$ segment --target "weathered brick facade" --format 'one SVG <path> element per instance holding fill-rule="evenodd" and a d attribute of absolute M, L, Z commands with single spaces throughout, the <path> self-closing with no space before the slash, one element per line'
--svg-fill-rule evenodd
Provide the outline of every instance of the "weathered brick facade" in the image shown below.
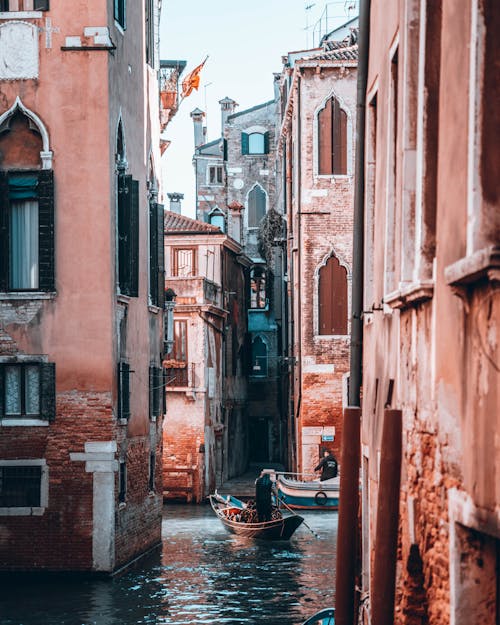
<path fill-rule="evenodd" d="M 344 289 L 349 295 L 351 278 L 356 74 L 356 45 L 350 41 L 341 42 L 326 41 L 321 50 L 290 53 L 286 59 L 280 83 L 283 124 L 279 144 L 278 168 L 282 176 L 281 201 L 287 206 L 288 242 L 289 313 L 293 322 L 290 338 L 292 367 L 292 401 L 290 407 L 290 424 L 295 430 L 297 455 L 293 460 L 297 470 L 310 474 L 318 462 L 321 447 L 328 447 L 340 458 L 342 427 L 342 409 L 346 404 L 347 376 L 349 365 L 350 328 L 347 320 L 350 302 L 348 294 L 343 303 L 344 331 L 336 333 L 325 331 L 320 325 L 320 273 L 332 257 L 344 268 L 345 280 Z M 347 169 L 342 173 L 322 174 L 319 162 L 320 143 L 325 132 L 319 120 L 320 113 L 333 97 L 346 115 L 346 143 L 343 147 Z"/>
<path fill-rule="evenodd" d="M 151 414 L 151 370 L 160 368 L 163 339 L 163 294 L 162 253 L 149 243 L 157 234 L 152 216 L 163 215 L 157 205 L 160 119 L 158 107 L 158 51 L 149 47 L 145 56 L 145 19 L 156 42 L 160 3 L 152 3 L 154 15 L 145 16 L 143 4 L 127 3 L 127 31 L 117 23 L 126 17 L 113 14 L 117 4 L 106 0 L 93 0 L 68 11 L 59 3 L 50 3 L 50 10 L 17 12 L 18 2 L 4 3 L 0 26 L 2 33 L 0 57 L 19 59 L 0 70 L 0 117 L 3 130 L 0 141 L 0 568 L 5 571 L 69 571 L 111 573 L 160 543 L 162 498 L 161 491 L 162 409 Z M 13 223 L 19 210 L 31 215 L 30 234 Z M 155 289 L 156 272 L 162 273 L 161 292 Z M 155 405 L 160 404 L 161 389 L 155 389 Z M 52 22 L 57 28 L 44 30 Z"/>
<path fill-rule="evenodd" d="M 498 361 L 500 223 L 498 173 L 499 107 L 489 105 L 498 97 L 499 69 L 498 29 L 500 17 L 498 4 L 489 0 L 428 2 L 406 0 L 397 7 L 372 1 L 367 105 L 366 162 L 364 312 L 364 337 L 363 382 L 363 487 L 365 491 L 363 521 L 363 588 L 374 595 L 378 581 L 372 577 L 378 495 L 380 483 L 381 436 L 385 405 L 401 410 L 403 421 L 401 487 L 399 507 L 399 543 L 396 588 L 395 622 L 401 625 L 497 624 L 500 607 L 498 561 L 500 533 L 498 467 L 499 366 Z"/>

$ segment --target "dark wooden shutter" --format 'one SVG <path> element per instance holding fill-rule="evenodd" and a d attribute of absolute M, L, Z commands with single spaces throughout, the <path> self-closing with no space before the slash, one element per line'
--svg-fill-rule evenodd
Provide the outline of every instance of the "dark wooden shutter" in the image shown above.
<path fill-rule="evenodd" d="M 130 235 L 130 221 L 132 176 L 122 174 L 118 176 L 118 275 L 120 292 L 126 295 L 130 295 L 130 280 L 128 255 Z"/>
<path fill-rule="evenodd" d="M 318 113 L 318 135 L 319 167 L 318 173 L 321 175 L 332 175 L 332 97 L 326 103 L 324 108 Z"/>
<path fill-rule="evenodd" d="M 345 268 L 341 266 L 337 258 L 333 256 L 328 259 L 326 265 L 320 269 L 319 284 L 319 333 L 325 335 L 342 335 L 347 334 L 347 277 Z"/>
<path fill-rule="evenodd" d="M 167 370 L 162 368 L 162 385 L 161 394 L 162 402 L 161 400 L 162 410 L 162 415 L 166 415 L 166 397 L 167 375 Z"/>
<path fill-rule="evenodd" d="M 157 304 L 162 310 L 164 305 L 165 283 L 165 252 L 164 229 L 164 206 L 161 204 L 157 204 L 157 211 L 156 215 L 157 219 L 157 277 Z"/>
<path fill-rule="evenodd" d="M 118 365 L 118 417 L 121 419 L 130 419 L 130 367 L 128 363 L 120 362 Z"/>
<path fill-rule="evenodd" d="M 150 201 L 149 206 L 149 269 L 149 294 L 151 304 L 158 305 L 158 232 L 157 216 L 158 208 L 158 204 Z"/>
<path fill-rule="evenodd" d="M 55 363 L 42 363 L 40 366 L 40 417 L 51 422 L 55 421 L 56 411 L 56 372 Z"/>
<path fill-rule="evenodd" d="M 243 155 L 245 155 L 249 154 L 249 135 L 246 133 L 242 132 L 241 135 L 241 150 Z"/>
<path fill-rule="evenodd" d="M 0 364 L 0 417 L 4 416 L 5 407 L 4 409 L 4 396 L 5 392 L 4 387 L 4 369 L 5 369 L 4 365 Z"/>
<path fill-rule="evenodd" d="M 347 172 L 347 114 L 341 109 L 338 101 L 334 98 L 333 113 L 333 174 L 340 175 L 345 175 Z"/>
<path fill-rule="evenodd" d="M 52 170 L 41 170 L 38 176 L 39 229 L 39 289 L 42 291 L 55 291 L 55 273 L 54 234 L 54 179 Z"/>
<path fill-rule="evenodd" d="M 49 0 L 34 0 L 34 10 L 37 11 L 48 11 L 49 9 Z"/>
<path fill-rule="evenodd" d="M 8 180 L 6 172 L 0 172 L 0 291 L 7 291 L 9 280 L 9 207 Z"/>
<path fill-rule="evenodd" d="M 155 368 L 151 365 L 149 366 L 148 377 L 149 401 L 149 418 L 152 418 L 154 415 L 154 374 Z"/>
<path fill-rule="evenodd" d="M 130 291 L 129 295 L 133 297 L 138 297 L 139 283 L 139 182 L 132 179 L 131 192 L 130 233 L 129 264 L 130 262 Z"/>
<path fill-rule="evenodd" d="M 228 144 L 227 139 L 223 139 L 223 160 L 226 161 L 228 160 Z"/>
<path fill-rule="evenodd" d="M 264 154 L 268 154 L 269 152 L 269 139 L 270 141 L 269 133 L 267 130 L 264 134 Z"/>
<path fill-rule="evenodd" d="M 162 386 L 162 380 L 161 369 L 157 367 L 153 367 L 153 385 L 154 383 L 153 391 L 153 417 L 160 417 L 160 402 Z"/>

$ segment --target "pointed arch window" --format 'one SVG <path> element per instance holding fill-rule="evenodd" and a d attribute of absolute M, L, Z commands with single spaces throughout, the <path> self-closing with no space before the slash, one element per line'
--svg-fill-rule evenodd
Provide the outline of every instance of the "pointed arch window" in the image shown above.
<path fill-rule="evenodd" d="M 261 337 L 257 336 L 253 341 L 252 346 L 252 368 L 251 375 L 259 377 L 267 377 L 268 373 L 268 349 L 266 344 Z"/>
<path fill-rule="evenodd" d="M 339 102 L 335 97 L 331 97 L 325 104 L 324 108 L 319 111 L 318 116 L 318 173 L 321 175 L 347 175 L 347 114 L 340 106 Z"/>
<path fill-rule="evenodd" d="M 266 296 L 266 272 L 264 268 L 260 266 L 252 268 L 250 276 L 250 308 L 255 309 L 261 309 L 265 308 L 267 303 Z"/>
<path fill-rule="evenodd" d="M 225 217 L 223 212 L 216 206 L 209 214 L 209 223 L 214 226 L 220 228 L 221 232 L 225 232 Z"/>
<path fill-rule="evenodd" d="M 260 222 L 266 214 L 267 202 L 266 195 L 263 189 L 259 185 L 255 185 L 250 192 L 248 196 L 248 228 L 255 228 L 259 226 Z"/>
<path fill-rule="evenodd" d="M 319 272 L 319 335 L 343 335 L 347 334 L 347 309 L 348 305 L 347 286 L 347 272 L 345 268 L 341 266 L 338 259 L 333 254 Z"/>

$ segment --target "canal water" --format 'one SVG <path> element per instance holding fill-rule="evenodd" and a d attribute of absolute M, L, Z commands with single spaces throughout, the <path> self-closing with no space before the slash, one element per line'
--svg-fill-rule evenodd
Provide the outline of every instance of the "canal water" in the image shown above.
<path fill-rule="evenodd" d="M 316 610 L 333 605 L 336 541 L 338 515 L 334 512 L 306 512 L 303 516 L 315 535 L 302 525 L 288 543 L 253 541 L 228 534 L 208 506 L 168 505 L 163 513 L 163 551 L 144 560 L 139 567 L 111 580 L 79 579 L 16 580 L 1 586 L 0 593 L 0 625 L 125 625 L 148 624 L 299 625 Z"/>

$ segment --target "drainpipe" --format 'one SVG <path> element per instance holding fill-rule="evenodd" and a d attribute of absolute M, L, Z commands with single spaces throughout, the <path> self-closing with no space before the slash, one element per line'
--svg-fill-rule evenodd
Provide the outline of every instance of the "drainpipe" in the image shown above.
<path fill-rule="evenodd" d="M 362 320 L 363 300 L 364 234 L 365 140 L 365 108 L 369 50 L 370 10 L 370 0 L 361 0 L 359 22 L 357 84 L 357 107 L 353 243 L 351 342 L 349 393 L 348 399 L 349 407 L 344 410 L 344 417 L 341 458 L 341 478 L 340 482 L 336 580 L 336 625 L 352 625 L 355 621 L 355 582 L 358 534 L 360 447 L 361 407 L 362 339 L 363 331 Z"/>
<path fill-rule="evenodd" d="M 298 268 L 297 266 L 298 288 L 298 293 L 301 293 L 302 262 L 301 257 L 301 191 L 302 187 L 301 174 L 301 72 L 300 66 L 297 71 L 297 141 L 297 196 L 296 200 L 297 204 L 297 213 L 298 219 L 297 224 Z M 298 335 L 297 356 L 295 361 L 297 368 L 298 387 L 297 410 L 295 417 L 299 418 L 301 409 L 302 391 L 302 362 L 301 358 L 302 348 L 302 323 L 301 296 L 297 297 L 297 327 Z M 302 462 L 301 448 L 297 452 L 296 463 L 303 471 Z M 295 443 L 299 443 L 299 437 L 297 435 Z M 300 436 L 300 443 L 302 447 L 302 436 Z M 294 427 L 296 427 L 296 422 L 294 418 Z"/>

